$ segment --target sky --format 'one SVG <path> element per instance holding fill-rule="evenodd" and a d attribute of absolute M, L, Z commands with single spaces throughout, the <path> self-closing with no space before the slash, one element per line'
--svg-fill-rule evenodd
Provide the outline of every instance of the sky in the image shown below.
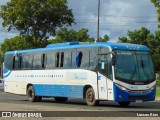
<path fill-rule="evenodd" d="M 128 36 L 127 35 L 128 30 L 132 31 L 136 29 L 140 29 L 141 27 L 145 27 L 149 29 L 152 33 L 158 29 L 156 8 L 154 7 L 153 3 L 150 2 L 150 0 L 100 0 L 100 33 L 99 31 L 100 37 L 103 37 L 106 33 L 109 37 L 111 42 L 116 42 L 118 39 L 118 37 L 124 36 Z M 98 0 L 68 0 L 68 5 L 70 9 L 72 9 L 74 16 L 76 24 L 68 29 L 73 28 L 76 30 L 78 30 L 82 28 L 86 28 L 90 31 L 88 32 L 91 38 L 92 37 L 97 38 L 97 29 L 98 9 Z M 11 38 L 17 35 L 19 35 L 19 32 L 15 31 L 6 32 L 5 28 L 2 27 L 2 23 L 3 21 L 4 20 L 0 19 L 0 43 L 2 43 L 3 42 L 5 38 Z M 0 5 L 5 4 L 11 0 L 0 0 Z"/>

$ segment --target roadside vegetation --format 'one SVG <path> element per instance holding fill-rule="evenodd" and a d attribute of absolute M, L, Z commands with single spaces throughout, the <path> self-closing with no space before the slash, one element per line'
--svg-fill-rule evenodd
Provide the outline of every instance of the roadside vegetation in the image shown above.
<path fill-rule="evenodd" d="M 156 82 L 159 87 L 160 85 L 160 77 L 158 77 L 157 80 L 157 82 Z"/>
<path fill-rule="evenodd" d="M 158 77 L 156 83 L 157 83 L 156 96 L 156 97 L 160 98 L 160 77 Z"/>
<path fill-rule="evenodd" d="M 157 86 L 156 93 L 156 97 L 160 98 L 160 88 L 158 87 Z"/>

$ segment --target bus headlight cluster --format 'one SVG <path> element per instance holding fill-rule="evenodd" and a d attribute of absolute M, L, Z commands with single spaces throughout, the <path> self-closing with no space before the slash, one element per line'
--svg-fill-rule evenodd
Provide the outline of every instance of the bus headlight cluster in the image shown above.
<path fill-rule="evenodd" d="M 153 91 L 154 90 L 156 86 L 155 85 L 149 89 L 151 90 L 149 91 Z"/>
<path fill-rule="evenodd" d="M 120 85 L 116 84 L 116 86 L 120 88 L 120 89 L 124 91 L 128 91 L 126 88 Z"/>

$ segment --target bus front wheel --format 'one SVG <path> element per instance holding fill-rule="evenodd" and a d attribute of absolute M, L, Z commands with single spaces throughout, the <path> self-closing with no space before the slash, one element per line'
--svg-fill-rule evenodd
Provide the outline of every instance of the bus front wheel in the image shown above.
<path fill-rule="evenodd" d="M 95 95 L 94 91 L 92 87 L 91 87 L 87 89 L 85 98 L 86 100 L 87 105 L 92 106 L 94 106 L 99 104 L 99 100 L 98 102 L 95 98 Z"/>
<path fill-rule="evenodd" d="M 37 100 L 37 96 L 36 98 L 33 86 L 29 86 L 27 90 L 27 95 L 29 103 L 30 102 L 35 102 Z"/>
<path fill-rule="evenodd" d="M 129 106 L 130 102 L 119 102 L 119 104 L 121 107 L 125 107 Z"/>

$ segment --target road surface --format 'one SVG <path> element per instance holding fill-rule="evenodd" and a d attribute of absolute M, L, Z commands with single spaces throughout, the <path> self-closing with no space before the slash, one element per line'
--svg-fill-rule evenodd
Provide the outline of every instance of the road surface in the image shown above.
<path fill-rule="evenodd" d="M 130 114 L 131 113 L 141 114 L 141 111 L 143 114 L 145 110 L 147 113 L 150 112 L 154 114 L 158 114 L 156 112 L 157 110 L 159 114 L 160 112 L 160 102 L 158 101 L 149 102 L 139 103 L 131 103 L 129 107 L 125 108 L 120 107 L 119 104 L 116 103 L 111 101 L 100 102 L 100 105 L 93 107 L 87 106 L 84 100 L 78 99 L 70 99 L 66 102 L 68 103 L 56 103 L 54 100 L 54 98 L 46 98 L 44 99 L 40 102 L 31 103 L 27 101 L 27 97 L 25 96 L 20 96 L 3 92 L 3 90 L 0 90 L 0 111 L 18 111 L 22 112 L 27 111 L 54 111 L 53 113 L 51 112 L 47 114 L 58 114 L 60 113 L 65 114 L 65 116 L 62 115 L 62 117 L 66 117 L 66 113 L 66 112 L 63 111 L 72 111 L 74 115 L 78 113 L 78 117 L 76 119 L 79 119 L 80 119 L 80 114 L 88 120 L 91 117 L 86 117 L 86 115 L 88 115 L 92 114 L 92 119 L 102 119 L 104 118 L 101 118 L 99 113 L 103 112 L 102 116 L 106 116 L 103 114 L 111 114 L 109 118 L 107 119 L 111 119 L 113 120 L 118 118 L 114 116 L 116 116 L 120 113 L 122 116 L 128 116 L 126 117 L 121 117 L 123 120 L 128 118 Z M 136 117 L 131 117 L 130 120 L 135 120 L 137 119 L 142 120 L 145 118 L 146 120 L 146 117 L 138 117 L 134 116 Z M 159 117 L 149 117 L 148 119 L 158 120 L 160 116 L 158 113 Z M 68 118 L 68 117 L 65 119 L 75 119 L 75 118 L 74 117 Z M 56 116 L 60 119 L 59 116 L 60 115 L 54 115 Z M 111 111 L 112 112 L 107 112 L 107 111 Z M 98 118 L 97 115 L 97 114 L 99 114 Z M 55 111 L 59 111 L 57 112 L 55 113 Z M 118 110 L 119 112 L 118 114 L 117 112 Z M 16 118 L 12 118 L 14 119 L 16 120 Z M 40 119 L 44 119 L 46 118 L 42 118 Z M 46 119 L 50 119 L 52 118 L 48 118 Z M 95 115 L 95 116 L 93 115 L 94 113 Z M 53 115 L 51 115 L 51 116 L 55 116 Z M 129 111 L 131 112 L 127 112 L 128 111 Z"/>

